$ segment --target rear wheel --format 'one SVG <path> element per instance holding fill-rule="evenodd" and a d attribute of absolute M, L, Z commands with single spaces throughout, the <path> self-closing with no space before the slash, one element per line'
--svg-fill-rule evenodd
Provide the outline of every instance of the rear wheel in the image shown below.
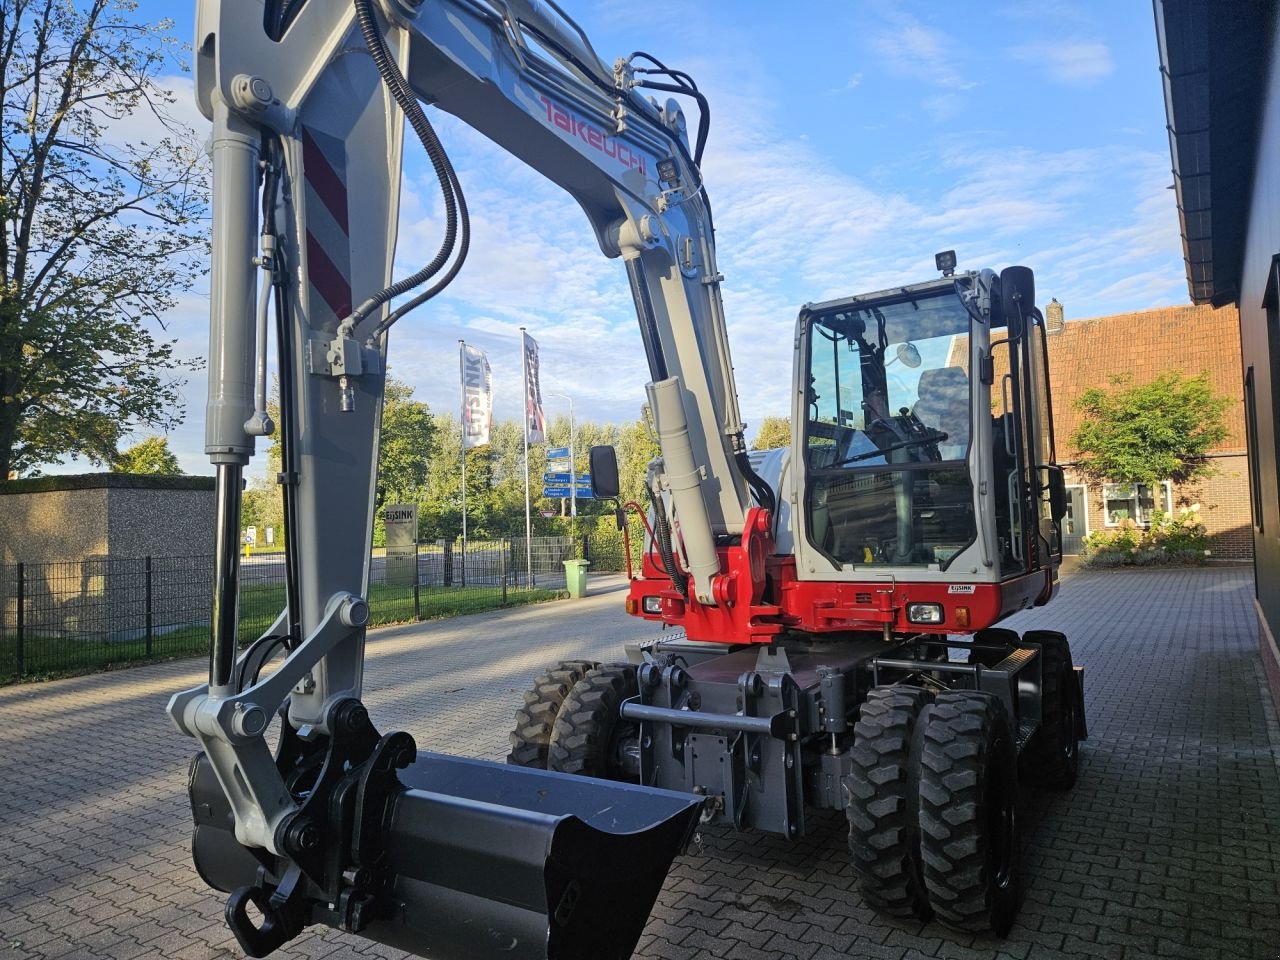
<path fill-rule="evenodd" d="M 872 689 L 862 705 L 851 752 L 852 770 L 844 782 L 851 798 L 846 809 L 852 865 L 865 901 L 887 915 L 925 919 L 931 914 L 923 879 L 918 826 L 919 777 L 923 722 L 922 712 L 931 698 L 929 692 L 919 687 L 893 686 Z"/>
<path fill-rule="evenodd" d="M 564 661 L 537 678 L 530 690 L 523 695 L 523 705 L 516 711 L 514 729 L 510 736 L 511 749 L 506 760 L 507 764 L 546 769 L 550 742 L 556 717 L 569 693 L 586 672 L 597 665 L 591 661 Z"/>
<path fill-rule="evenodd" d="M 1042 660 L 1042 716 L 1040 728 L 1024 749 L 1020 764 L 1023 779 L 1036 786 L 1057 790 L 1070 789 L 1077 781 L 1079 762 L 1079 705 L 1075 673 L 1069 643 L 1065 635 L 1057 631 L 1038 630 L 1026 632 L 1024 642 L 1040 645 Z"/>
<path fill-rule="evenodd" d="M 975 691 L 951 691 L 939 694 L 924 723 L 919 820 L 924 879 L 930 902 L 939 920 L 951 927 L 968 932 L 992 931 L 1002 936 L 1008 932 L 1018 907 L 1017 755 L 1005 710 L 995 696 Z"/>
<path fill-rule="evenodd" d="M 587 672 L 575 685 L 558 713 L 550 741 L 548 769 L 602 779 L 638 783 L 640 779 L 639 723 L 622 719 L 620 712 L 623 701 L 638 695 L 636 668 L 628 664 L 601 666 Z"/>

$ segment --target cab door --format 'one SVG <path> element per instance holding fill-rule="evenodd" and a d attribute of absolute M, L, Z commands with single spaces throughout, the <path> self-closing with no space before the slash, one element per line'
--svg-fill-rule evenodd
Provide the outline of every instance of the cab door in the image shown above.
<path fill-rule="evenodd" d="M 996 551 L 1002 579 L 1056 566 L 1061 557 L 1061 521 L 1066 509 L 1062 470 L 1056 465 L 1046 339 L 1043 318 L 1034 306 L 1034 287 L 1030 269 L 1012 266 L 1001 274 L 1001 312 L 1005 326 L 992 329 L 992 470 L 996 516 Z"/>

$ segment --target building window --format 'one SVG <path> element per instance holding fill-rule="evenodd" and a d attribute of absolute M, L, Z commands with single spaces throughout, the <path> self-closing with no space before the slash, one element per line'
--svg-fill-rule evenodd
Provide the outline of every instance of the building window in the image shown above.
<path fill-rule="evenodd" d="M 1141 527 L 1149 525 L 1156 511 L 1172 513 L 1172 494 L 1170 481 L 1164 481 L 1153 488 L 1145 484 L 1103 484 L 1104 524 L 1108 527 L 1120 526 L 1126 520 L 1132 521 Z"/>
<path fill-rule="evenodd" d="M 1255 390 L 1254 367 L 1250 366 L 1246 373 L 1244 384 L 1247 453 L 1250 483 L 1251 505 L 1254 525 L 1259 533 L 1263 532 L 1263 518 L 1259 452 L 1257 440 L 1258 436 L 1257 413 Z"/>

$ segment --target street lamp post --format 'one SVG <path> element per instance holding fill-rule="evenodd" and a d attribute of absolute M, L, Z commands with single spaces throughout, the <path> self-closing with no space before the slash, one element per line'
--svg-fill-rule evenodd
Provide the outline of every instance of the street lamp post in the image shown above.
<path fill-rule="evenodd" d="M 573 400 L 569 395 L 554 393 L 546 396 L 561 398 L 568 401 L 569 405 L 570 430 L 569 459 L 570 468 L 569 472 L 570 480 L 570 510 L 571 518 L 576 518 L 576 485 L 577 481 L 576 474 L 575 443 L 576 439 Z"/>

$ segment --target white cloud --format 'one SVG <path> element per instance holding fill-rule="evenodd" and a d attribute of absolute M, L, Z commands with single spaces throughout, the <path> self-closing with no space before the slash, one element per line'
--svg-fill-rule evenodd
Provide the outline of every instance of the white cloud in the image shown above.
<path fill-rule="evenodd" d="M 896 12 L 890 14 L 891 26 L 872 37 L 872 46 L 884 59 L 887 66 L 900 73 L 942 88 L 958 90 L 972 89 L 977 83 L 963 77 L 955 64 L 954 50 L 957 46 L 956 42 L 942 31 L 924 24 L 907 14 Z"/>
<path fill-rule="evenodd" d="M 1051 79 L 1057 82 L 1075 85 L 1086 85 L 1097 81 L 1111 74 L 1115 67 L 1109 48 L 1100 41 L 1079 41 L 1052 41 L 1027 44 L 1013 48 L 1010 52 L 1015 59 L 1041 66 Z"/>

